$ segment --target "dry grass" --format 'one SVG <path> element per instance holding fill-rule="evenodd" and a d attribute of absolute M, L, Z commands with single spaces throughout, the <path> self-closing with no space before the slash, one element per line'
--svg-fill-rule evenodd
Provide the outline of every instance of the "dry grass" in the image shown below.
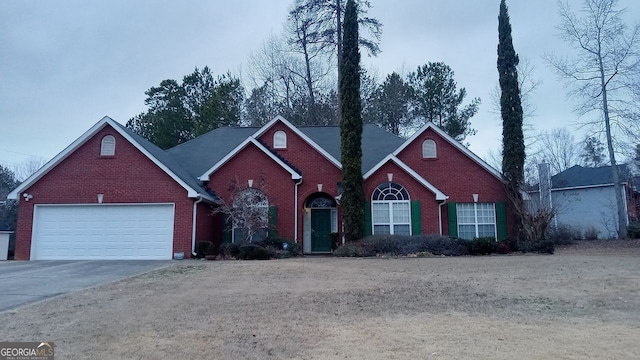
<path fill-rule="evenodd" d="M 0 340 L 55 341 L 59 359 L 386 359 L 635 359 L 640 352 L 640 245 L 637 241 L 599 251 L 596 243 L 564 248 L 552 256 L 503 256 L 447 258 L 375 259 L 306 258 L 260 262 L 221 261 L 215 262 L 184 261 L 167 268 L 115 283 L 67 295 L 9 312 L 0 313 Z"/>

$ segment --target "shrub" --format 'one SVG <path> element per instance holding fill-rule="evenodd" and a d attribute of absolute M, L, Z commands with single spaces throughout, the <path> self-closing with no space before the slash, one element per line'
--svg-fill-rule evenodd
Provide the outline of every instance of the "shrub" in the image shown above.
<path fill-rule="evenodd" d="M 472 255 L 487 255 L 496 252 L 497 248 L 497 243 L 495 237 L 482 237 L 478 238 L 475 238 L 467 243 L 469 252 Z"/>
<path fill-rule="evenodd" d="M 334 255 L 340 257 L 369 257 L 377 255 L 368 249 L 364 246 L 363 241 L 357 241 L 355 242 L 348 242 L 340 246 L 334 251 Z"/>
<path fill-rule="evenodd" d="M 225 258 L 238 258 L 239 252 L 239 244 L 233 243 L 222 243 L 220 247 L 220 251 L 221 255 Z"/>
<path fill-rule="evenodd" d="M 551 226 L 547 232 L 547 238 L 553 242 L 558 245 L 565 245 L 572 244 L 574 240 L 582 240 L 582 235 L 581 230 L 577 228 L 567 224 L 559 224 L 556 226 Z"/>
<path fill-rule="evenodd" d="M 632 239 L 636 239 L 640 238 L 640 222 L 631 222 L 628 227 L 628 237 Z"/>
<path fill-rule="evenodd" d="M 405 256 L 412 254 L 428 252 L 437 255 L 456 256 L 465 255 L 468 253 L 465 241 L 437 235 L 424 235 L 418 236 L 396 235 L 374 235 L 359 241 L 347 243 L 338 247 L 334 253 L 336 256 L 347 257 L 364 257 L 380 255 Z"/>
<path fill-rule="evenodd" d="M 267 248 L 276 258 L 288 258 L 299 255 L 299 245 L 296 243 L 290 240 L 282 238 L 268 238 L 263 241 L 254 244 Z"/>
<path fill-rule="evenodd" d="M 538 241 L 528 242 L 524 242 L 520 243 L 519 250 L 525 253 L 529 252 L 534 253 L 553 254 L 555 249 L 555 244 L 553 240 L 547 239 L 543 239 Z"/>
<path fill-rule="evenodd" d="M 501 254 L 507 254 L 513 252 L 513 250 L 514 250 L 509 241 L 505 240 L 506 241 L 501 241 L 497 243 L 496 252 L 496 253 Z"/>
<path fill-rule="evenodd" d="M 251 243 L 246 244 L 239 245 L 237 258 L 243 260 L 269 260 L 272 256 L 272 252 L 268 249 L 259 245 Z"/>
<path fill-rule="evenodd" d="M 584 236 L 585 240 L 597 240 L 599 232 L 598 229 L 593 226 L 589 226 L 584 232 Z"/>
<path fill-rule="evenodd" d="M 203 258 L 207 255 L 213 255 L 214 251 L 214 247 L 212 242 L 208 241 L 201 241 L 197 243 L 196 258 Z"/>
<path fill-rule="evenodd" d="M 424 240 L 426 250 L 435 255 L 456 256 L 468 255 L 468 248 L 465 240 L 437 235 L 424 235 L 420 237 Z"/>

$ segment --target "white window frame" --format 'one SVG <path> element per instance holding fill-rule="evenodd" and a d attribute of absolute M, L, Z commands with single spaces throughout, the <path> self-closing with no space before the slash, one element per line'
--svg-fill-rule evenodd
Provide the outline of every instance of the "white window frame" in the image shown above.
<path fill-rule="evenodd" d="M 425 159 L 433 159 L 437 158 L 437 146 L 434 140 L 430 139 L 428 139 L 423 141 L 422 146 L 422 157 Z"/>
<path fill-rule="evenodd" d="M 389 234 L 395 235 L 395 225 L 408 225 L 409 231 L 409 235 L 412 235 L 411 212 L 411 204 L 408 192 L 402 185 L 395 183 L 388 182 L 378 186 L 372 195 L 371 215 L 372 229 L 372 234 L 375 234 L 375 230 L 376 226 L 389 226 Z M 376 222 L 374 214 L 376 205 L 380 205 L 382 204 L 388 204 L 389 218 L 389 222 Z M 394 207 L 399 204 L 406 204 L 408 211 L 408 222 L 394 222 Z M 391 194 L 388 190 L 392 188 L 392 183 L 400 187 L 400 189 L 394 189 L 396 194 Z M 373 197 L 378 189 L 380 192 L 377 198 Z M 405 200 L 403 192 L 407 194 Z M 402 199 L 398 199 L 398 195 L 402 196 Z M 395 197 L 396 199 L 389 200 L 389 199 Z"/>
<path fill-rule="evenodd" d="M 105 135 L 102 139 L 101 141 L 100 156 L 115 156 L 116 138 L 112 135 Z"/>
<path fill-rule="evenodd" d="M 473 225 L 475 230 L 475 234 L 474 238 L 479 238 L 479 226 L 484 225 L 493 225 L 494 229 L 493 237 L 497 239 L 497 222 L 496 203 L 457 203 L 456 206 L 457 230 L 459 237 L 461 232 L 460 230 L 460 226 L 469 226 Z M 478 204 L 487 204 L 492 206 L 493 210 L 493 222 L 479 222 L 478 209 Z M 474 223 L 462 222 L 460 220 L 460 215 L 461 205 L 464 206 L 473 205 L 474 219 Z M 466 240 L 472 240 L 471 238 Z"/>
<path fill-rule="evenodd" d="M 273 143 L 274 149 L 286 149 L 287 147 L 287 135 L 285 131 L 279 130 L 274 133 L 273 138 Z"/>

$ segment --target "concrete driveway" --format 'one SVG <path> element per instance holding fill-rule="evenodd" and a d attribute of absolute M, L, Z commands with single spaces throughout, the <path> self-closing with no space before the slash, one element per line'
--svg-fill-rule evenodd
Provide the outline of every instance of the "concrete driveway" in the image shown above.
<path fill-rule="evenodd" d="M 31 303 L 55 296 L 132 276 L 171 265 L 171 261 L 88 261 L 50 261 L 0 262 L 0 312 L 16 308 Z"/>

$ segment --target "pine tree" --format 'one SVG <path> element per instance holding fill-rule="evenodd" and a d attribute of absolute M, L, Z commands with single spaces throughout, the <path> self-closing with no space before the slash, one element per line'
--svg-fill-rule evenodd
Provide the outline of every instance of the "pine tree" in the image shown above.
<path fill-rule="evenodd" d="M 362 117 L 362 107 L 360 95 L 360 55 L 358 45 L 358 24 L 356 4 L 353 0 L 348 0 L 345 13 L 343 37 L 343 49 L 339 69 L 339 86 L 341 110 L 341 142 L 342 184 L 343 190 L 341 203 L 345 240 L 354 241 L 362 238 L 364 223 L 364 200 L 362 170 L 362 146 L 361 148 L 363 122 Z"/>
<path fill-rule="evenodd" d="M 520 188 L 524 181 L 524 172 L 525 150 L 523 130 L 523 113 L 517 71 L 517 66 L 519 62 L 519 58 L 513 46 L 510 21 L 505 0 L 501 0 L 500 7 L 498 32 L 499 36 L 497 68 L 499 73 L 499 80 L 501 91 L 501 112 L 503 123 L 503 153 L 502 170 L 507 182 L 507 190 L 517 213 L 523 208 Z"/>

